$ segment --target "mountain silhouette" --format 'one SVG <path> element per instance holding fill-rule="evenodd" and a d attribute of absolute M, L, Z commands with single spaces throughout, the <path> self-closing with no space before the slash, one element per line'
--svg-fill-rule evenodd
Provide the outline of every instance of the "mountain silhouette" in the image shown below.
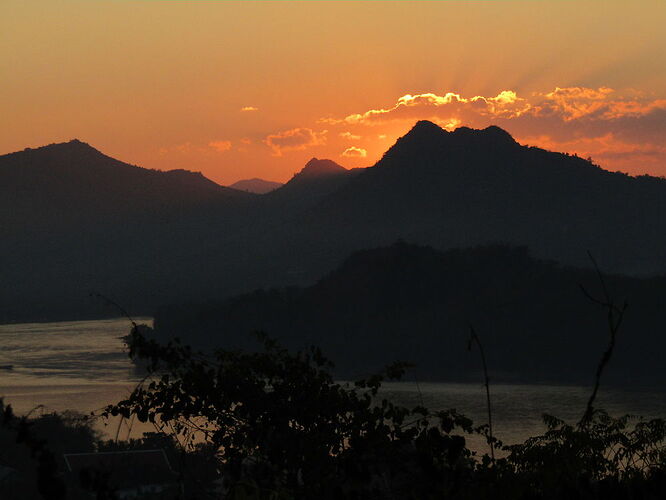
<path fill-rule="evenodd" d="M 230 185 L 230 188 L 257 194 L 264 194 L 274 190 L 282 186 L 283 184 L 278 182 L 270 181 L 258 178 L 252 178 L 238 181 Z"/>
<path fill-rule="evenodd" d="M 65 143 L 53 144 L 35 149 L 27 149 L 23 151 L 0 156 L 0 174 L 5 179 L 20 179 L 27 184 L 46 186 L 50 184 L 53 190 L 67 186 L 75 188 L 77 183 L 90 184 L 96 182 L 100 185 L 91 186 L 99 192 L 133 188 L 137 184 L 149 193 L 159 194 L 166 199 L 173 197 L 190 197 L 213 196 L 223 193 L 240 197 L 245 195 L 216 184 L 199 173 L 182 170 L 161 171 L 147 169 L 121 162 L 105 155 L 86 143 L 75 139 Z"/>
<path fill-rule="evenodd" d="M 67 142 L 0 156 L 0 197 L 3 205 L 11 208 L 2 219 L 4 228 L 17 227 L 22 230 L 31 225 L 73 224 L 85 219 L 101 223 L 100 218 L 119 218 L 184 210 L 190 205 L 194 206 L 210 203 L 226 203 L 250 198 L 249 194 L 219 186 L 199 173 L 184 170 L 160 171 L 147 169 L 124 163 L 107 156 L 85 143 L 75 139 Z"/>
<path fill-rule="evenodd" d="M 137 296 L 154 297 L 160 288 L 173 286 L 173 270 L 184 258 L 182 253 L 195 251 L 216 219 L 229 216 L 230 210 L 241 210 L 257 196 L 220 186 L 198 173 L 181 170 L 164 172 L 142 168 L 110 158 L 87 144 L 77 140 L 0 156 L 0 237 L 3 243 L 0 253 L 3 269 L 3 282 L 0 286 L 0 320 L 92 317 L 110 313 L 109 308 L 88 298 L 90 291 L 100 290 L 126 299 L 130 307 L 146 301 Z"/>
<path fill-rule="evenodd" d="M 427 121 L 421 121 L 384 154 L 381 160 L 325 199 L 318 208 L 317 225 L 326 231 L 342 232 L 338 240 L 360 243 L 356 248 L 389 243 L 396 238 L 447 248 L 494 242 L 528 245 L 536 255 L 578 265 L 587 265 L 587 249 L 597 255 L 610 270 L 634 273 L 664 272 L 666 268 L 664 249 L 666 229 L 666 180 L 647 176 L 632 177 L 625 174 L 608 172 L 582 158 L 519 145 L 508 133 L 497 127 L 476 130 L 462 127 L 450 133 Z"/>
<path fill-rule="evenodd" d="M 349 170 L 331 160 L 311 158 L 302 169 L 298 172 L 285 184 L 271 193 L 267 200 L 271 205 L 273 210 L 283 211 L 306 210 L 314 207 L 326 197 L 337 190 L 351 178 L 358 174 L 361 169 L 355 169 Z"/>
<path fill-rule="evenodd" d="M 301 182 L 308 179 L 327 177 L 346 174 L 347 170 L 345 168 L 333 161 L 328 159 L 323 159 L 311 158 L 306 164 L 301 171 L 294 175 L 290 182 L 294 183 Z"/>
<path fill-rule="evenodd" d="M 221 347 L 255 349 L 259 347 L 251 332 L 264 331 L 294 351 L 316 344 L 334 361 L 339 377 L 361 377 L 398 359 L 414 363 L 416 376 L 422 379 L 455 380 L 482 380 L 478 356 L 464 352 L 471 323 L 483 341 L 494 381 L 589 383 L 608 338 L 605 310 L 588 299 L 578 287 L 583 286 L 591 295 L 602 297 L 601 283 L 595 271 L 574 268 L 532 258 L 525 247 L 490 246 L 444 251 L 398 242 L 393 245 L 354 253 L 312 286 L 257 291 L 221 301 L 160 308 L 155 317 L 156 338 L 164 340 L 177 336 L 204 349 Z M 619 303 L 626 299 L 630 306 L 623 321 L 621 338 L 605 379 L 616 384 L 640 383 L 656 386 L 666 381 L 666 371 L 660 357 L 666 348 L 666 338 L 653 333 L 662 329 L 666 277 L 646 279 L 606 274 L 604 280 L 610 294 Z"/>
<path fill-rule="evenodd" d="M 463 127 L 449 133 L 429 121 L 420 121 L 371 167 L 348 170 L 332 161 L 313 159 L 284 186 L 261 196 L 220 186 L 198 174 L 186 171 L 158 172 L 119 162 L 78 141 L 0 156 L 0 261 L 5 265 L 0 293 L 0 320 L 64 318 L 116 313 L 103 304 L 92 303 L 87 294 L 93 289 L 113 298 L 131 311 L 150 315 L 159 304 L 221 298 L 264 287 L 311 284 L 347 256 L 360 249 L 389 245 L 398 239 L 440 250 L 495 243 L 527 246 L 534 257 L 589 268 L 588 250 L 606 271 L 636 275 L 666 273 L 666 180 L 608 172 L 582 158 L 518 144 L 507 132 L 495 126 L 480 130 Z"/>

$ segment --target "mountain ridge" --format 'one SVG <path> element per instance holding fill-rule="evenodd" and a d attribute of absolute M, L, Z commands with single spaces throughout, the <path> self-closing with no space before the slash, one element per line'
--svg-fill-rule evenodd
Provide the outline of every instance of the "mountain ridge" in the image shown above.
<path fill-rule="evenodd" d="M 581 158 L 518 144 L 510 135 L 497 127 L 480 130 L 461 128 L 449 133 L 430 123 L 421 123 L 392 146 L 378 162 L 320 203 L 317 216 L 325 221 L 326 230 L 346 223 L 347 238 L 363 238 L 365 247 L 376 241 L 387 243 L 398 236 L 413 242 L 444 248 L 492 242 L 503 242 L 529 245 L 538 255 L 577 265 L 587 265 L 587 249 L 599 255 L 610 255 L 609 268 L 633 273 L 666 268 L 660 238 L 655 235 L 656 227 L 666 228 L 666 180 L 648 176 L 631 177 L 625 174 L 607 171 Z M 617 227 L 621 228 L 630 239 L 616 237 Z M 424 143 L 424 129 L 428 138 Z M 617 203 L 622 200 L 620 211 Z"/>
<path fill-rule="evenodd" d="M 461 128 L 449 133 L 431 122 L 421 122 L 395 143 L 373 167 L 348 170 L 327 162 L 331 175 L 313 176 L 301 175 L 272 192 L 260 196 L 210 184 L 199 174 L 151 171 L 119 162 L 77 143 L 69 144 L 69 151 L 85 151 L 80 155 L 102 163 L 115 174 L 108 177 L 47 175 L 49 162 L 33 161 L 41 181 L 9 179 L 7 166 L 27 156 L 0 157 L 0 227 L 5 245 L 0 249 L 0 260 L 8 263 L 4 288 L 0 286 L 0 302 L 6 305 L 2 318 L 30 318 L 30 310 L 40 311 L 39 318 L 55 314 L 65 317 L 82 308 L 98 309 L 86 302 L 90 288 L 111 296 L 131 310 L 147 315 L 161 303 L 229 296 L 260 287 L 309 284 L 354 251 L 389 244 L 398 239 L 443 250 L 492 243 L 528 246 L 535 257 L 588 268 L 590 251 L 605 271 L 637 275 L 666 273 L 666 180 L 608 172 L 582 158 L 517 144 L 507 133 L 493 126 L 483 130 Z M 91 163 L 73 161 L 77 154 L 66 153 L 72 172 L 91 172 Z M 116 173 L 129 172 L 122 180 Z"/>
<path fill-rule="evenodd" d="M 64 197 L 69 204 L 75 205 L 77 198 L 100 198 L 100 203 L 116 201 L 120 196 L 127 195 L 126 203 L 149 202 L 150 195 L 157 198 L 161 204 L 189 199 L 193 203 L 197 198 L 211 200 L 224 197 L 243 198 L 248 194 L 221 186 L 197 172 L 181 169 L 166 171 L 148 169 L 120 161 L 104 154 L 87 143 L 76 139 L 63 143 L 56 143 L 38 148 L 31 148 L 0 156 L 0 179 L 6 196 L 12 196 L 11 189 L 20 191 L 23 196 L 31 196 L 53 198 Z M 104 200 L 105 193 L 114 200 Z"/>
<path fill-rule="evenodd" d="M 154 169 L 149 169 L 121 161 L 105 154 L 89 144 L 78 139 L 73 139 L 69 141 L 58 143 L 53 143 L 36 148 L 27 148 L 23 150 L 0 155 L 0 169 L 6 169 L 20 167 L 46 168 L 44 167 L 59 168 L 68 167 L 74 161 L 82 161 L 101 160 L 90 167 L 95 168 L 113 168 L 137 172 L 149 172 L 167 174 L 171 171 L 174 176 L 185 176 L 190 175 L 197 178 L 206 180 L 209 185 L 221 186 L 206 177 L 200 172 L 183 169 L 176 169 L 165 171 Z M 36 166 L 33 160 L 40 160 L 47 163 Z"/>

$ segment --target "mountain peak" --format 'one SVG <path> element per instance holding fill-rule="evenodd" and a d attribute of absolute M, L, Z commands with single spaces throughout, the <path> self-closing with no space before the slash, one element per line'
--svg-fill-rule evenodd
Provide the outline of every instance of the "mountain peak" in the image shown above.
<path fill-rule="evenodd" d="M 409 138 L 420 142 L 423 141 L 436 140 L 446 135 L 446 131 L 436 124 L 427 120 L 419 120 L 403 138 L 404 139 Z"/>
<path fill-rule="evenodd" d="M 345 168 L 333 161 L 328 159 L 318 159 L 313 157 L 313 158 L 309 160 L 301 171 L 296 176 L 317 177 L 339 174 L 348 171 Z"/>
<path fill-rule="evenodd" d="M 418 120 L 412 128 L 410 132 L 414 132 L 421 133 L 426 132 L 440 134 L 444 131 L 441 127 L 434 123 L 428 120 Z"/>
<path fill-rule="evenodd" d="M 466 127 L 460 127 L 451 133 L 452 135 L 469 140 L 482 141 L 485 143 L 498 144 L 517 144 L 514 138 L 505 130 L 495 125 L 491 125 L 483 129 L 477 129 Z"/>
<path fill-rule="evenodd" d="M 78 139 L 73 139 L 66 142 L 57 143 L 53 143 L 35 148 L 28 147 L 23 150 L 10 153 L 4 155 L 0 155 L 0 159 L 10 162 L 17 162 L 17 164 L 32 164 L 35 166 L 39 165 L 43 168 L 48 168 L 61 166 L 65 164 L 75 164 L 84 162 L 88 163 L 97 161 L 103 158 L 114 161 L 89 144 Z"/>
<path fill-rule="evenodd" d="M 75 138 L 68 141 L 59 143 L 54 143 L 40 147 L 35 149 L 40 150 L 47 149 L 56 150 L 70 150 L 74 149 L 85 150 L 91 150 L 98 151 L 89 144 L 76 138 Z"/>
<path fill-rule="evenodd" d="M 299 200 L 309 199 L 329 193 L 347 179 L 351 171 L 345 168 L 333 161 L 328 159 L 319 159 L 312 157 L 298 173 L 294 174 L 292 178 L 283 186 L 276 190 L 277 196 L 293 196 L 294 193 L 298 193 Z"/>
<path fill-rule="evenodd" d="M 445 130 L 434 123 L 426 120 L 421 120 L 416 123 L 408 133 L 403 136 L 385 153 L 384 158 L 388 159 L 403 158 L 418 158 L 430 155 L 439 155 L 454 151 L 475 151 L 482 152 L 503 150 L 517 146 L 518 144 L 509 133 L 497 126 L 490 126 L 484 129 L 475 129 L 464 126 L 450 132 Z"/>

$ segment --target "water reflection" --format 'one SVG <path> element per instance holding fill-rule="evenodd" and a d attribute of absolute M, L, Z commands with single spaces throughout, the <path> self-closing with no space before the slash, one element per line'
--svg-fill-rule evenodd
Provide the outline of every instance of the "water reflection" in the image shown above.
<path fill-rule="evenodd" d="M 26 413 L 41 404 L 48 411 L 76 410 L 86 414 L 128 396 L 138 380 L 119 337 L 128 333 L 130 326 L 125 318 L 94 321 L 6 325 L 0 325 L 0 365 L 12 364 L 14 369 L 0 371 L 0 395 L 20 413 Z M 541 415 L 546 412 L 570 421 L 577 421 L 583 413 L 590 389 L 576 386 L 491 384 L 495 435 L 507 443 L 516 443 L 544 430 Z M 481 382 L 474 384 L 400 382 L 385 384 L 379 395 L 408 406 L 422 404 L 433 410 L 454 408 L 481 424 L 486 422 L 485 392 Z M 666 417 L 666 396 L 661 392 L 607 388 L 603 384 L 596 404 L 616 416 L 627 413 L 649 417 Z M 102 429 L 106 434 L 115 435 L 115 424 Z M 150 318 L 141 318 L 140 322 L 151 323 Z M 482 443 L 475 447 L 482 449 Z"/>

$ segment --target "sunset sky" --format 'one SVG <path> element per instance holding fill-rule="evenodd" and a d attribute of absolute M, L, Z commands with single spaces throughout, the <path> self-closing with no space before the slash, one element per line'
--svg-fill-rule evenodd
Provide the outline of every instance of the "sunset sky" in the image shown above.
<path fill-rule="evenodd" d="M 625 1 L 257 2 L 97 1 L 1 0 L 0 17 L 0 154 L 77 138 L 118 159 L 149 168 L 198 170 L 222 185 L 253 176 L 285 182 L 312 157 L 333 159 L 346 167 L 369 166 L 419 119 L 430 119 L 451 130 L 462 125 L 480 128 L 494 123 L 509 131 L 519 142 L 591 157 L 605 169 L 666 176 L 666 1 Z"/>

